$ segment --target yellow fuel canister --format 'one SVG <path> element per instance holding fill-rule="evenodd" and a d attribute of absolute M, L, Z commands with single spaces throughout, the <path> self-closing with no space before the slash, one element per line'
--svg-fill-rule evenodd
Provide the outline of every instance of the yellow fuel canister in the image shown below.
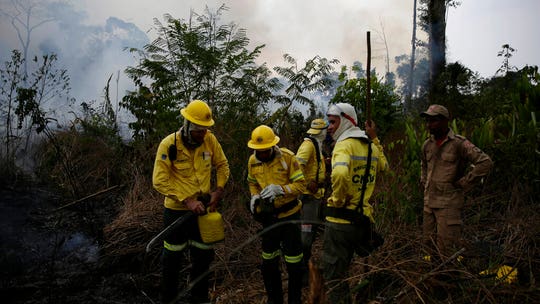
<path fill-rule="evenodd" d="M 216 211 L 213 212 L 207 211 L 207 213 L 198 217 L 198 223 L 199 229 L 201 236 L 203 242 L 209 244 L 219 242 L 224 240 L 224 225 L 222 217 L 220 213 Z"/>

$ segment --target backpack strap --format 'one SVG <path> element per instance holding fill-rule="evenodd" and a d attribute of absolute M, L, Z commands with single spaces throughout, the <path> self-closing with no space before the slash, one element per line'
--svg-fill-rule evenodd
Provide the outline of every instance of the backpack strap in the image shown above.
<path fill-rule="evenodd" d="M 369 176 L 371 164 L 372 154 L 372 141 L 368 139 L 367 138 L 368 149 L 368 153 L 366 167 L 364 175 L 362 179 L 362 184 L 360 201 L 356 207 L 355 211 L 359 212 L 358 211 L 359 208 L 360 210 L 362 215 L 363 213 L 363 203 L 365 195 L 365 192 L 367 188 L 367 183 Z M 360 206 L 362 206 L 362 209 L 360 209 Z"/>
<path fill-rule="evenodd" d="M 317 187 L 319 184 L 319 178 L 320 166 L 321 162 L 320 149 L 318 145 L 318 143 L 316 139 L 310 136 L 306 137 L 313 142 L 314 145 L 316 153 L 317 166 L 316 177 L 316 181 Z"/>

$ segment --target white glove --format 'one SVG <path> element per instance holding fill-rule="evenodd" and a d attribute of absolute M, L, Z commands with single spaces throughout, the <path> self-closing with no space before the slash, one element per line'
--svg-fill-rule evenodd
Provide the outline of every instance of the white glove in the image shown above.
<path fill-rule="evenodd" d="M 255 214 L 255 206 L 256 208 L 255 204 L 258 199 L 260 199 L 260 195 L 256 194 L 251 197 L 250 206 L 250 210 L 252 214 Z"/>
<path fill-rule="evenodd" d="M 279 185 L 274 184 L 270 184 L 263 189 L 260 194 L 263 199 L 272 198 L 273 200 L 276 196 L 283 195 L 285 194 L 283 188 Z"/>

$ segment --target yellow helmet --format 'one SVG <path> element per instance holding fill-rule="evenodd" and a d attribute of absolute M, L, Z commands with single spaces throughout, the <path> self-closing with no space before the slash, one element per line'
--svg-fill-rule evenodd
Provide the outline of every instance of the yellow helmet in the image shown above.
<path fill-rule="evenodd" d="M 273 130 L 269 127 L 265 125 L 261 125 L 254 129 L 252 132 L 251 138 L 247 145 L 250 148 L 257 150 L 263 150 L 268 149 L 276 145 L 280 140 L 280 138 L 274 134 Z"/>
<path fill-rule="evenodd" d="M 324 119 L 318 118 L 316 119 L 314 119 L 311 123 L 310 128 L 306 133 L 314 135 L 320 134 L 322 131 L 328 128 L 328 124 Z"/>
<path fill-rule="evenodd" d="M 192 100 L 185 108 L 181 109 L 181 113 L 184 118 L 195 124 L 207 127 L 214 125 L 214 121 L 212 117 L 212 112 L 210 108 L 207 103 L 201 100 Z"/>

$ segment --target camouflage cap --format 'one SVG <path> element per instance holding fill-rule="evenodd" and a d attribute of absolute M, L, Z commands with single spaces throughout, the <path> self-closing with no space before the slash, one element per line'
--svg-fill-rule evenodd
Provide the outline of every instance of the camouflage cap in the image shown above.
<path fill-rule="evenodd" d="M 428 109 L 420 114 L 421 117 L 432 116 L 436 116 L 440 115 L 448 119 L 450 119 L 449 110 L 448 112 L 447 108 L 441 105 L 435 104 L 431 104 Z"/>

